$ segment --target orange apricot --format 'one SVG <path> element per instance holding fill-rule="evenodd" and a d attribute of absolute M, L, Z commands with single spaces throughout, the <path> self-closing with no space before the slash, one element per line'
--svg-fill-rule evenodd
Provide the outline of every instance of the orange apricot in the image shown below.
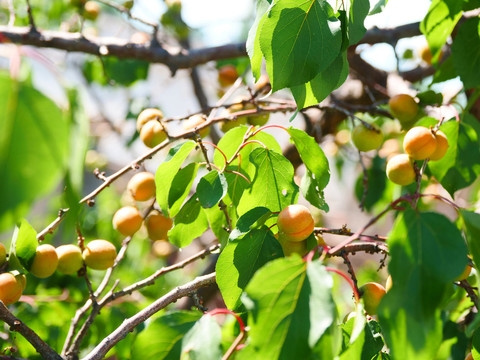
<path fill-rule="evenodd" d="M 236 67 L 233 65 L 229 64 L 223 66 L 219 68 L 218 73 L 218 78 L 220 85 L 224 87 L 228 86 L 233 85 L 238 77 L 239 76 Z"/>
<path fill-rule="evenodd" d="M 83 258 L 81 249 L 77 246 L 72 244 L 65 244 L 67 245 L 62 245 L 56 248 L 56 250 L 58 257 L 58 271 L 64 274 L 74 274 L 78 272 L 83 266 Z"/>
<path fill-rule="evenodd" d="M 6 249 L 3 243 L 0 243 L 0 265 L 1 267 L 4 263 L 5 264 L 7 256 L 6 255 Z"/>
<path fill-rule="evenodd" d="M 381 300 L 386 293 L 385 288 L 380 284 L 373 282 L 369 282 L 360 287 L 359 290 L 360 290 L 362 299 L 363 299 L 366 312 L 370 315 L 376 315 L 377 313 L 378 306 Z"/>
<path fill-rule="evenodd" d="M 419 107 L 414 98 L 407 94 L 400 94 L 390 98 L 389 103 L 390 111 L 394 117 L 398 119 L 402 125 L 402 126 L 407 127 L 414 121 L 419 111 Z"/>
<path fill-rule="evenodd" d="M 409 156 L 405 154 L 399 154 L 394 156 L 387 162 L 386 171 L 387 177 L 393 182 L 397 184 L 405 186 L 410 184 L 414 182 L 416 178 L 416 174 L 411 160 Z"/>
<path fill-rule="evenodd" d="M 142 224 L 143 220 L 142 216 L 137 208 L 132 206 L 126 206 L 121 208 L 114 214 L 112 222 L 115 229 L 125 236 L 131 236 L 139 230 Z"/>
<path fill-rule="evenodd" d="M 449 146 L 448 140 L 446 134 L 441 131 L 437 131 L 435 135 L 436 144 L 436 148 L 434 152 L 430 155 L 429 159 L 432 161 L 441 160 L 439 159 L 443 158 L 447 151 Z"/>
<path fill-rule="evenodd" d="M 140 113 L 137 118 L 137 129 L 140 133 L 141 128 L 147 123 L 153 120 L 158 120 L 156 121 L 163 119 L 163 115 L 162 111 L 156 108 L 147 108 L 140 112 Z"/>
<path fill-rule="evenodd" d="M 279 240 L 284 241 L 294 241 L 299 242 L 304 240 L 314 231 L 314 220 L 309 210 L 305 206 L 298 204 L 294 205 L 289 205 L 280 212 L 277 219 L 277 224 L 279 231 Z"/>
<path fill-rule="evenodd" d="M 116 249 L 114 245 L 108 241 L 100 239 L 90 241 L 83 251 L 83 258 L 87 266 L 93 269 L 98 270 L 105 270 L 113 266 L 117 255 Z"/>
<path fill-rule="evenodd" d="M 429 129 L 421 126 L 417 126 L 410 129 L 406 134 L 404 138 L 403 145 L 405 151 L 409 156 L 415 160 L 422 160 L 427 158 L 431 156 L 435 151 L 437 146 L 437 142 L 435 137 Z"/>
<path fill-rule="evenodd" d="M 153 212 L 145 219 L 145 224 L 150 239 L 155 240 L 167 240 L 168 236 L 168 231 L 172 228 L 173 224 L 173 220 L 163 215 L 158 212 Z"/>
<path fill-rule="evenodd" d="M 163 142 L 163 141 L 167 139 L 167 135 L 162 124 L 157 121 L 149 121 L 141 128 L 140 133 L 140 137 L 144 144 L 148 147 L 152 148 Z"/>
<path fill-rule="evenodd" d="M 130 180 L 127 185 L 127 189 L 131 194 L 134 199 L 138 201 L 146 201 L 153 198 L 156 194 L 155 177 L 152 173 L 148 172 L 141 172 L 134 175 Z"/>
<path fill-rule="evenodd" d="M 459 282 L 463 280 L 467 279 L 467 278 L 470 274 L 473 266 L 467 265 L 461 275 L 460 275 L 453 281 Z"/>
<path fill-rule="evenodd" d="M 37 247 L 33 262 L 29 270 L 30 273 L 36 277 L 41 278 L 45 278 L 51 276 L 55 271 L 57 267 L 58 263 L 58 257 L 54 247 L 49 244 L 42 244 Z"/>
<path fill-rule="evenodd" d="M 193 115 L 183 122 L 182 126 L 183 130 L 187 131 L 195 129 L 198 126 L 204 123 L 206 120 L 203 116 L 196 114 L 198 115 Z M 206 127 L 202 129 L 199 132 L 200 137 L 203 138 L 209 135 L 210 131 L 210 127 Z"/>
<path fill-rule="evenodd" d="M 22 294 L 24 287 L 21 280 L 12 274 L 10 273 L 2 273 L 0 276 L 0 300 L 7 306 L 16 302 L 19 300 Z"/>

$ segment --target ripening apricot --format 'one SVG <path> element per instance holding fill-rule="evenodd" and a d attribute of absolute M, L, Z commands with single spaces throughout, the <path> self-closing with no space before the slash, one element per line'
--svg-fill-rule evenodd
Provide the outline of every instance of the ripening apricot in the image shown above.
<path fill-rule="evenodd" d="M 149 121 L 141 128 L 140 133 L 140 137 L 144 144 L 148 147 L 152 148 L 163 142 L 163 141 L 167 139 L 167 135 L 162 125 L 157 121 Z"/>
<path fill-rule="evenodd" d="M 415 102 L 414 98 L 407 94 L 401 94 L 391 97 L 388 103 L 390 107 L 390 111 L 394 117 L 399 120 L 403 127 L 409 127 L 414 120 L 419 110 L 418 104 Z"/>
<path fill-rule="evenodd" d="M 132 206 L 126 206 L 121 208 L 114 214 L 112 222 L 115 229 L 125 236 L 131 236 L 139 230 L 142 224 L 143 220 L 142 216 L 137 208 Z"/>
<path fill-rule="evenodd" d="M 446 134 L 441 131 L 437 131 L 435 135 L 436 143 L 436 148 L 434 152 L 430 155 L 429 159 L 432 161 L 441 160 L 439 159 L 443 158 L 447 151 L 449 146 L 448 140 Z"/>
<path fill-rule="evenodd" d="M 352 133 L 352 141 L 358 150 L 366 152 L 367 151 L 375 150 L 382 144 L 384 136 L 382 131 L 378 125 L 374 124 L 369 124 L 373 129 L 369 128 L 363 124 L 362 124 L 355 127 Z"/>
<path fill-rule="evenodd" d="M 83 258 L 87 266 L 93 269 L 98 270 L 105 270 L 113 266 L 117 255 L 116 249 L 114 245 L 108 241 L 100 239 L 90 241 L 83 251 Z"/>
<path fill-rule="evenodd" d="M 408 155 L 404 154 L 399 154 L 394 156 L 387 162 L 386 171 L 387 177 L 393 182 L 397 184 L 405 186 L 410 184 L 414 182 L 416 178 L 416 174 L 413 166 L 412 161 Z"/>
<path fill-rule="evenodd" d="M 22 294 L 24 287 L 20 279 L 9 273 L 2 273 L 0 276 L 0 300 L 7 306 L 16 302 L 19 300 Z"/>
<path fill-rule="evenodd" d="M 385 288 L 380 284 L 373 282 L 369 282 L 360 287 L 359 290 L 360 290 L 362 299 L 363 299 L 366 312 L 370 315 L 375 315 L 377 312 L 378 306 L 381 300 L 386 293 Z"/>
<path fill-rule="evenodd" d="M 169 237 L 167 235 L 169 230 L 173 227 L 173 220 L 155 211 L 148 216 L 145 221 L 145 225 L 150 239 L 155 240 L 165 240 Z"/>
<path fill-rule="evenodd" d="M 236 67 L 233 65 L 229 64 L 223 66 L 219 68 L 218 73 L 218 78 L 220 85 L 224 87 L 228 86 L 233 85 L 238 77 L 239 76 Z"/>
<path fill-rule="evenodd" d="M 277 219 L 277 224 L 279 231 L 279 240 L 284 241 L 294 241 L 299 242 L 307 239 L 314 229 L 314 220 L 309 210 L 305 206 L 298 204 L 293 205 L 289 205 L 280 212 Z"/>
<path fill-rule="evenodd" d="M 169 242 L 165 240 L 155 240 L 152 245 L 152 250 L 154 255 L 161 258 L 166 257 L 173 253 L 174 249 L 173 245 Z"/>
<path fill-rule="evenodd" d="M 152 173 L 148 172 L 141 172 L 134 175 L 130 180 L 127 185 L 127 189 L 131 194 L 134 199 L 138 201 L 146 201 L 153 198 L 156 194 L 155 177 Z"/>
<path fill-rule="evenodd" d="M 71 244 L 63 245 L 56 248 L 56 250 L 58 257 L 58 265 L 57 270 L 64 274 L 74 274 L 78 272 L 83 266 L 83 258 L 81 250 L 78 246 Z"/>
<path fill-rule="evenodd" d="M 460 275 L 453 281 L 459 282 L 463 280 L 467 279 L 471 272 L 473 266 L 467 265 L 461 275 Z"/>
<path fill-rule="evenodd" d="M 417 160 L 422 160 L 427 158 L 435 152 L 437 146 L 437 142 L 435 137 L 429 129 L 421 126 L 417 126 L 410 129 L 406 134 L 404 138 L 403 145 L 405 151 L 412 159 Z"/>
<path fill-rule="evenodd" d="M 141 128 L 147 123 L 153 120 L 158 120 L 156 121 L 163 119 L 163 115 L 162 111 L 156 108 L 149 108 L 145 109 L 141 112 L 140 113 L 137 118 L 137 129 L 140 133 Z"/>
<path fill-rule="evenodd" d="M 187 131 L 195 129 L 198 126 L 205 122 L 206 120 L 203 116 L 199 115 L 192 115 L 192 116 L 187 119 L 187 120 L 183 122 L 182 126 L 183 130 Z M 206 127 L 202 129 L 199 132 L 200 137 L 203 138 L 209 135 L 210 131 L 210 127 Z"/>
<path fill-rule="evenodd" d="M 279 236 L 279 242 L 281 245 L 285 256 L 289 256 L 293 254 L 297 254 L 301 256 L 304 256 L 307 252 L 307 242 L 306 240 L 302 241 L 289 241 L 284 239 L 283 237 Z"/>
<path fill-rule="evenodd" d="M 466 357 L 465 360 L 474 360 L 472 353 L 473 352 L 469 352 Z"/>
<path fill-rule="evenodd" d="M 1 244 L 0 242 L 0 266 L 2 266 L 6 261 L 6 249 L 2 242 Z"/>
<path fill-rule="evenodd" d="M 58 257 L 54 247 L 49 244 L 42 244 L 37 247 L 33 262 L 29 270 L 31 274 L 39 278 L 45 278 L 51 276 L 55 271 L 57 267 L 58 263 Z"/>
<path fill-rule="evenodd" d="M 84 6 L 84 14 L 83 14 L 85 19 L 94 20 L 96 20 L 101 10 L 100 5 L 94 1 L 87 1 Z"/>

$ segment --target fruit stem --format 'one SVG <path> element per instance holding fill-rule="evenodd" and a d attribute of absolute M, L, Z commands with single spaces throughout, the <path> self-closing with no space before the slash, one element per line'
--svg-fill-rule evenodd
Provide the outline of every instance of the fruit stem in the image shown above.
<path fill-rule="evenodd" d="M 266 125 L 261 127 L 254 132 L 252 136 L 254 136 L 258 133 L 268 128 L 279 128 L 285 130 L 287 133 L 288 131 L 288 129 L 280 125 L 272 124 L 270 125 Z"/>
<path fill-rule="evenodd" d="M 245 332 L 245 326 L 243 321 L 238 314 L 228 309 L 220 308 L 218 308 L 207 312 L 205 312 L 205 315 L 210 315 L 212 316 L 220 314 L 229 314 L 234 316 L 239 324 L 240 328 L 240 332 Z"/>
<path fill-rule="evenodd" d="M 326 270 L 330 272 L 334 272 L 338 274 L 344 278 L 349 283 L 352 288 L 356 302 L 358 302 L 360 298 L 359 293 L 354 284 L 351 278 L 339 270 L 329 267 L 325 267 Z"/>

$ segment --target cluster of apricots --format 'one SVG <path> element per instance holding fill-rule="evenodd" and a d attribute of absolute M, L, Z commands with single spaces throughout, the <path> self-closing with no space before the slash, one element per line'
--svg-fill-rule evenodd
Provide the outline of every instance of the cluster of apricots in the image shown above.
<path fill-rule="evenodd" d="M 428 159 L 432 161 L 440 160 L 446 154 L 449 145 L 446 135 L 441 131 L 435 131 L 421 126 L 417 126 L 410 129 L 404 137 L 403 146 L 405 153 L 396 155 L 389 159 L 386 169 L 387 177 L 394 183 L 405 186 L 414 182 L 416 178 L 416 173 L 413 164 L 413 160 L 423 160 Z"/>
<path fill-rule="evenodd" d="M 125 236 L 133 236 L 142 226 L 144 219 L 138 208 L 134 206 L 125 206 L 117 210 L 112 221 L 115 229 Z M 134 175 L 127 184 L 127 190 L 131 195 L 134 200 L 142 202 L 150 200 L 154 198 L 156 194 L 155 178 L 153 174 L 149 172 L 141 172 Z M 165 216 L 156 210 L 154 210 L 145 218 L 145 225 L 150 239 L 154 241 L 160 240 L 165 241 L 168 236 L 168 231 L 173 227 L 173 222 L 171 218 Z"/>
<path fill-rule="evenodd" d="M 37 247 L 33 260 L 29 268 L 27 269 L 29 273 L 38 278 L 46 278 L 54 274 L 56 270 L 64 274 L 76 274 L 84 265 L 96 270 L 106 270 L 113 265 L 117 254 L 115 246 L 108 241 L 99 239 L 88 242 L 83 251 L 77 246 L 72 244 L 62 245 L 56 248 L 49 244 L 42 244 Z M 24 274 L 15 274 L 8 272 L 0 274 L 0 298 L 6 306 L 17 302 L 24 291 L 26 284 L 26 278 Z M 0 243 L 0 259 L 3 265 L 6 261 L 6 251 L 4 246 Z"/>

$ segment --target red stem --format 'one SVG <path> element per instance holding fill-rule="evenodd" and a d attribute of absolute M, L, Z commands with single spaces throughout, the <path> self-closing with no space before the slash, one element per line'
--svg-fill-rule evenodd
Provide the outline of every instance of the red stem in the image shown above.
<path fill-rule="evenodd" d="M 338 274 L 344 278 L 350 285 L 353 291 L 356 303 L 357 301 L 358 303 L 360 296 L 359 298 L 359 294 L 351 278 L 342 272 L 336 269 L 328 267 L 325 267 L 326 270 L 332 272 L 334 272 Z"/>
<path fill-rule="evenodd" d="M 243 321 L 239 316 L 239 315 L 232 311 L 228 309 L 220 308 L 218 308 L 211 311 L 205 313 L 205 315 L 209 315 L 213 316 L 219 314 L 229 314 L 234 316 L 238 322 L 240 327 L 240 331 L 241 333 L 245 332 L 245 326 Z"/>
<path fill-rule="evenodd" d="M 273 128 L 273 127 L 282 129 L 288 132 L 288 129 L 280 125 L 272 124 L 270 125 L 266 125 L 262 127 L 261 127 L 254 132 L 252 136 L 254 136 L 261 131 L 262 131 L 268 128 Z"/>
<path fill-rule="evenodd" d="M 213 147 L 220 152 L 222 156 L 223 156 L 225 160 L 225 164 L 226 164 L 228 160 L 224 152 L 215 144 L 208 141 L 203 141 L 202 139 L 202 143 L 207 144 Z"/>

